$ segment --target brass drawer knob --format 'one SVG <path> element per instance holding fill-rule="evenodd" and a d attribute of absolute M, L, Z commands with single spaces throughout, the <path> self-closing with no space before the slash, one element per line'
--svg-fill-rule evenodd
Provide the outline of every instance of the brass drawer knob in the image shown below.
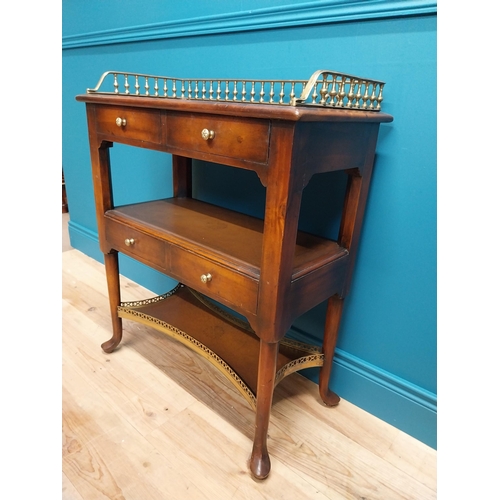
<path fill-rule="evenodd" d="M 133 246 L 135 242 L 136 241 L 132 238 L 127 238 L 126 240 L 125 238 L 125 242 L 124 240 L 126 246 Z"/>
<path fill-rule="evenodd" d="M 212 279 L 212 275 L 209 273 L 201 275 L 201 279 L 202 283 L 206 283 L 205 284 L 211 281 Z"/>
<path fill-rule="evenodd" d="M 117 126 L 122 127 L 126 126 L 126 122 L 127 123 L 125 118 L 117 117 L 115 122 Z"/>
<path fill-rule="evenodd" d="M 206 140 L 213 139 L 215 136 L 215 131 L 211 130 L 209 130 L 205 128 L 205 129 L 202 130 L 201 134 L 203 139 Z"/>

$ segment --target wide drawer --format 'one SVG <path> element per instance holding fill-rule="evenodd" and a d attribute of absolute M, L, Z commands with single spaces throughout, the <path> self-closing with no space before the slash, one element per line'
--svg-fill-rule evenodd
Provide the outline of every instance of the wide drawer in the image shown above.
<path fill-rule="evenodd" d="M 153 110 L 128 107 L 108 106 L 102 106 L 96 107 L 96 115 L 97 129 L 98 133 L 114 136 L 118 139 L 120 138 L 159 144 L 161 141 L 161 113 L 157 110 Z"/>
<path fill-rule="evenodd" d="M 243 120 L 236 117 L 226 117 L 215 115 L 201 115 L 186 113 L 178 113 L 172 112 L 167 115 L 166 142 L 168 146 L 189 151 L 196 151 L 212 155 L 240 159 L 260 163 L 267 163 L 269 143 L 269 129 L 270 125 L 267 120 L 249 119 Z"/>
<path fill-rule="evenodd" d="M 225 266 L 171 244 L 169 251 L 170 259 L 170 274 L 187 285 L 214 299 L 227 305 L 234 306 L 238 309 L 254 313 L 256 312 L 258 285 L 258 281 Z"/>
<path fill-rule="evenodd" d="M 165 270 L 165 245 L 163 241 L 116 221 L 110 219 L 106 219 L 105 227 L 106 237 L 107 241 L 114 249 L 161 270 Z"/>

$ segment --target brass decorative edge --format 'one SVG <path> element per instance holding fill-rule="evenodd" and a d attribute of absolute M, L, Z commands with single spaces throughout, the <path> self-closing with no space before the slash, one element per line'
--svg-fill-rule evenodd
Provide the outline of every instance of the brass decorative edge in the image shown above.
<path fill-rule="evenodd" d="M 302 351 L 307 353 L 314 354 L 321 354 L 322 352 L 321 348 L 317 346 L 310 345 L 293 339 L 288 338 L 284 338 L 279 342 L 282 344 L 294 349 Z"/>
<path fill-rule="evenodd" d="M 178 283 L 178 285 L 168 292 L 159 296 L 137 301 L 123 302 L 120 303 L 120 307 L 127 308 L 137 308 L 149 305 L 160 302 L 173 295 L 179 290 L 179 289 L 185 285 Z"/>
<path fill-rule="evenodd" d="M 210 362 L 223 373 L 226 377 L 238 390 L 248 402 L 253 409 L 256 410 L 256 397 L 235 371 L 219 356 L 201 342 L 179 329 L 159 319 L 141 312 L 137 310 L 122 306 L 118 306 L 117 311 L 119 317 L 135 321 L 152 327 L 170 336 L 188 347 L 199 354 Z"/>
<path fill-rule="evenodd" d="M 174 295 L 184 285 L 180 282 L 175 288 L 164 294 L 143 300 L 127 302 L 121 302 L 117 309 L 118 317 L 138 322 L 154 328 L 180 342 L 206 359 L 222 372 L 243 396 L 254 410 L 256 410 L 256 396 L 227 362 L 197 339 L 164 321 L 137 310 L 142 307 L 160 302 Z M 321 367 L 324 363 L 324 356 L 320 347 L 311 345 L 293 339 L 285 338 L 280 341 L 280 344 L 302 352 L 306 355 L 291 361 L 278 370 L 275 377 L 275 387 L 279 384 L 285 377 L 299 370 L 312 367 Z M 187 287 L 190 292 L 206 307 L 234 325 L 255 335 L 249 324 L 218 307 L 199 292 Z"/>
<path fill-rule="evenodd" d="M 130 73 L 115 71 L 108 71 L 103 74 L 95 87 L 87 89 L 87 93 L 96 93 L 128 96 L 243 103 L 255 104 L 301 106 L 314 106 L 378 112 L 381 108 L 382 94 L 385 83 L 380 81 L 329 70 L 316 70 L 308 80 L 224 79 L 212 79 L 202 78 L 188 79 L 139 73 Z M 103 84 L 112 78 L 112 83 Z"/>
<path fill-rule="evenodd" d="M 315 367 L 319 367 L 323 366 L 324 362 L 324 354 L 313 354 L 293 360 L 285 365 L 279 370 L 277 371 L 275 379 L 275 386 L 279 384 L 285 377 L 297 371 L 307 368 Z"/>
<path fill-rule="evenodd" d="M 294 360 L 284 365 L 281 369 L 277 371 L 275 381 L 275 387 L 288 375 L 302 369 L 313 367 L 321 367 L 324 363 L 324 356 L 320 347 L 304 343 L 293 339 L 283 338 L 280 342 L 280 344 L 299 351 L 306 353 L 307 355 Z M 234 316 L 218 307 L 201 294 L 189 288 L 190 292 L 209 309 L 239 327 L 254 334 L 255 333 L 248 323 Z"/>

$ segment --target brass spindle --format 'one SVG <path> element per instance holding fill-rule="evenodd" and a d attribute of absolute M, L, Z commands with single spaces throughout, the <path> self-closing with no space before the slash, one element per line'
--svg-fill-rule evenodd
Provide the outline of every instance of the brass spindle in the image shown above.
<path fill-rule="evenodd" d="M 361 92 L 361 88 L 364 82 L 365 81 L 358 81 L 358 87 L 355 99 L 356 99 L 355 103 L 355 107 L 358 108 L 360 108 Z"/>
<path fill-rule="evenodd" d="M 377 108 L 378 112 L 381 108 L 381 104 L 383 100 L 383 95 L 382 95 L 384 84 L 380 84 L 379 87 L 378 103 Z"/>
<path fill-rule="evenodd" d="M 275 82 L 273 81 L 271 81 L 270 84 L 270 94 L 269 103 L 273 103 L 273 98 L 275 94 L 274 90 L 274 86 Z"/>
<path fill-rule="evenodd" d="M 113 82 L 114 87 L 114 91 L 115 93 L 119 93 L 119 86 L 118 82 L 117 75 L 118 74 L 114 73 L 114 84 Z"/>
<path fill-rule="evenodd" d="M 370 98 L 370 102 L 369 109 L 373 110 L 375 106 L 374 105 L 374 101 L 376 101 L 376 97 L 375 90 L 376 86 L 374 83 L 372 86 L 372 93 Z"/>
<path fill-rule="evenodd" d="M 339 101 L 340 107 L 344 107 L 344 99 L 346 94 L 345 91 L 345 82 L 346 78 L 343 76 L 340 84 L 339 95 Z"/>
<path fill-rule="evenodd" d="M 315 105 L 316 104 L 317 96 L 318 98 L 317 87 L 318 83 L 316 82 L 314 86 L 314 91 L 312 95 L 312 101 Z"/>
<path fill-rule="evenodd" d="M 130 84 L 129 86 L 128 79 L 128 75 L 124 75 L 124 80 L 125 94 L 129 95 L 127 94 L 131 93 L 129 91 Z"/>
<path fill-rule="evenodd" d="M 353 87 L 354 83 L 354 81 L 355 80 L 351 79 L 349 81 L 349 91 L 347 95 L 347 102 L 346 107 L 351 108 L 352 106 L 352 102 L 354 95 Z"/>
<path fill-rule="evenodd" d="M 297 82 L 291 82 L 291 90 L 289 96 L 290 104 L 292 104 L 294 103 L 295 95 L 295 86 Z"/>
<path fill-rule="evenodd" d="M 261 82 L 260 100 L 261 103 L 263 103 L 265 99 L 265 86 L 264 82 Z"/>
<path fill-rule="evenodd" d="M 330 105 L 335 107 L 337 103 L 335 102 L 336 98 L 338 103 L 337 79 L 337 75 L 333 75 L 333 81 L 331 91 L 329 92 L 330 98 Z"/>
<path fill-rule="evenodd" d="M 282 81 L 281 84 L 279 96 L 280 97 L 279 102 L 279 104 L 283 104 L 284 102 L 284 94 L 285 96 L 284 87 L 284 81 Z"/>
<path fill-rule="evenodd" d="M 323 82 L 320 92 L 321 99 L 320 97 L 320 104 L 325 105 L 326 101 L 327 90 L 327 86 L 326 75 L 323 80 Z"/>

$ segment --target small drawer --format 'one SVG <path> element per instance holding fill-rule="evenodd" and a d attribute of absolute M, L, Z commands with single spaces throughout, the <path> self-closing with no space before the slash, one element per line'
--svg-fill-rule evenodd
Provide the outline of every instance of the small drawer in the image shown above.
<path fill-rule="evenodd" d="M 182 114 L 172 112 L 167 115 L 166 142 L 169 146 L 190 151 L 196 151 L 219 156 L 240 159 L 264 164 L 268 161 L 269 133 L 270 124 L 267 120 L 249 119 L 244 120 L 236 117 L 225 117 L 216 115 Z"/>
<path fill-rule="evenodd" d="M 236 271 L 176 246 L 172 245 L 169 251 L 170 257 L 170 274 L 185 284 L 214 299 L 227 305 L 237 307 L 235 308 L 253 313 L 256 312 L 258 285 L 257 281 Z"/>
<path fill-rule="evenodd" d="M 114 136 L 119 140 L 120 138 L 159 144 L 161 141 L 161 116 L 159 110 L 153 110 L 129 107 L 109 106 L 98 106 L 96 109 L 97 129 L 98 133 Z"/>
<path fill-rule="evenodd" d="M 105 227 L 106 239 L 111 246 L 114 249 L 161 270 L 165 270 L 165 245 L 163 241 L 139 231 L 117 221 L 106 219 Z"/>

